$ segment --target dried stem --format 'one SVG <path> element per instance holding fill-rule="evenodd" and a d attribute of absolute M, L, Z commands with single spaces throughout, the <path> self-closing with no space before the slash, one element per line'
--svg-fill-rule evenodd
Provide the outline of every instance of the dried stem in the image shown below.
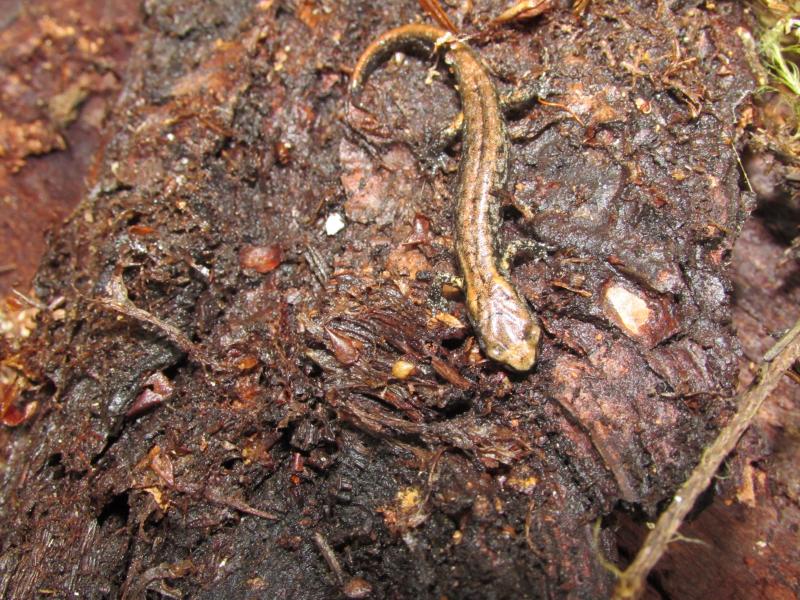
<path fill-rule="evenodd" d="M 743 433 L 748 428 L 764 401 L 779 383 L 784 374 L 800 356 L 800 319 L 793 327 L 767 354 L 752 384 L 737 397 L 739 409 L 728 425 L 721 431 L 716 439 L 704 452 L 697 466 L 681 487 L 668 508 L 659 518 L 654 529 L 649 533 L 641 549 L 634 560 L 620 576 L 613 596 L 614 600 L 624 600 L 638 598 L 643 590 L 646 577 L 665 552 L 669 543 L 674 540 L 678 529 L 699 495 L 705 490 L 722 462 L 734 447 Z"/>

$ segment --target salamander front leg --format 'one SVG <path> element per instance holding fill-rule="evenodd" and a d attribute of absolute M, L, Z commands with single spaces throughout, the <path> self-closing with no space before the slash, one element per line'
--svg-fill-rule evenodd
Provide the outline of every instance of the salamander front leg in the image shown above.
<path fill-rule="evenodd" d="M 524 82 L 514 90 L 501 96 L 500 101 L 502 111 L 506 117 L 512 117 L 520 113 L 527 111 L 534 103 L 540 99 L 544 99 L 548 96 L 559 92 L 552 86 L 550 77 L 543 75 L 537 79 L 530 81 Z"/>
<path fill-rule="evenodd" d="M 440 272 L 420 271 L 415 278 L 419 281 L 426 281 L 431 283 L 428 295 L 428 304 L 433 313 L 445 313 L 449 312 L 448 304 L 443 292 L 444 285 L 448 285 L 460 290 L 464 290 L 464 280 L 460 277 L 448 273 Z"/>
<path fill-rule="evenodd" d="M 506 277 L 510 277 L 510 268 L 513 261 L 518 254 L 527 254 L 533 256 L 535 260 L 542 260 L 547 258 L 549 252 L 555 251 L 554 247 L 538 241 L 530 239 L 517 239 L 508 244 L 499 261 L 498 267 L 501 273 Z"/>
<path fill-rule="evenodd" d="M 437 153 L 441 153 L 454 144 L 461 135 L 463 127 L 463 113 L 459 112 L 445 128 L 438 132 L 432 142 L 432 152 Z"/>
<path fill-rule="evenodd" d="M 554 93 L 549 78 L 541 78 L 500 97 L 500 106 L 504 115 L 511 116 L 525 111 L 537 100 Z M 463 112 L 459 112 L 446 127 L 437 134 L 433 140 L 431 151 L 436 152 L 442 152 L 456 142 L 462 133 L 464 117 Z"/>

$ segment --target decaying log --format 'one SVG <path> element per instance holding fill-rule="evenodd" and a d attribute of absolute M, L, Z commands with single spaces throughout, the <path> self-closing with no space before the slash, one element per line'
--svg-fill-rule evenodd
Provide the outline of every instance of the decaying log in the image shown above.
<path fill-rule="evenodd" d="M 518 259 L 512 277 L 542 320 L 546 335 L 535 371 L 515 376 L 482 358 L 458 295 L 445 315 L 433 315 L 426 301 L 431 284 L 415 278 L 417 271 L 456 271 L 452 250 L 453 194 L 460 149 L 432 153 L 436 134 L 459 110 L 447 73 L 430 76 L 431 61 L 400 56 L 373 75 L 363 101 L 369 113 L 347 114 L 347 72 L 369 39 L 389 27 L 419 18 L 417 3 L 148 0 L 143 4 L 145 27 L 131 57 L 100 165 L 84 201 L 54 238 L 35 283 L 42 304 L 63 296 L 62 312 L 41 312 L 38 331 L 16 360 L 30 384 L 17 403 L 38 403 L 36 413 L 11 437 L 0 508 L 0 594 L 24 598 L 49 589 L 56 595 L 327 598 L 338 592 L 349 597 L 605 597 L 614 581 L 597 556 L 591 525 L 620 507 L 654 517 L 731 413 L 739 350 L 731 330 L 726 260 L 751 206 L 752 195 L 740 189 L 740 167 L 734 144 L 747 122 L 743 109 L 753 84 L 736 28 L 747 19 L 738 3 L 592 3 L 578 19 L 564 2 L 531 21 L 494 30 L 473 42 L 503 91 L 537 84 L 542 100 L 515 115 L 504 240 L 533 237 L 556 248 L 544 261 Z M 456 25 L 473 32 L 508 6 L 488 0 L 457 16 Z M 600 552 L 616 559 L 612 530 L 600 532 Z"/>

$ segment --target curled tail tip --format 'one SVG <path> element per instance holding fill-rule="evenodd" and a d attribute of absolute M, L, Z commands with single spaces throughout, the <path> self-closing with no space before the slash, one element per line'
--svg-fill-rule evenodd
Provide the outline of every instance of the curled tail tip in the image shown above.
<path fill-rule="evenodd" d="M 363 89 L 359 81 L 352 81 L 349 87 L 349 96 L 348 101 L 349 105 L 358 109 L 365 110 L 362 102 L 362 93 Z"/>
<path fill-rule="evenodd" d="M 349 100 L 351 104 L 359 108 L 362 108 L 361 98 L 363 93 L 365 83 L 369 73 L 362 68 L 360 64 L 358 64 L 352 73 L 348 87 Z"/>

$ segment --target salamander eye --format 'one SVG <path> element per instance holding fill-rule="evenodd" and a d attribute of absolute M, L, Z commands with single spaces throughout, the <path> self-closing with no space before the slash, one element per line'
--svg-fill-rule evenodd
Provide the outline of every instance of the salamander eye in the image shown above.
<path fill-rule="evenodd" d="M 486 352 L 487 356 L 493 360 L 503 362 L 503 358 L 506 353 L 506 349 L 498 344 L 493 343 L 486 345 Z"/>

